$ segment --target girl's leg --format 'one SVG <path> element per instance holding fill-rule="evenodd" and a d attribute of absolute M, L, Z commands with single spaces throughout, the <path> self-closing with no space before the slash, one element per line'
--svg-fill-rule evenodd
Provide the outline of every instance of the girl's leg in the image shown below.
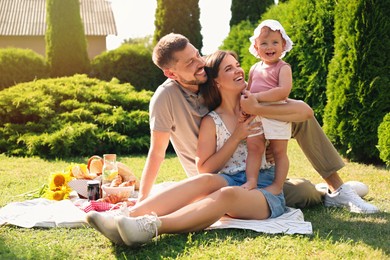
<path fill-rule="evenodd" d="M 264 134 L 260 134 L 262 135 L 252 136 L 247 138 L 247 145 L 248 153 L 246 163 L 246 172 L 247 182 L 241 186 L 249 190 L 256 188 L 257 184 L 258 176 L 262 161 L 262 157 L 264 152 L 265 147 L 265 143 Z"/>
<path fill-rule="evenodd" d="M 283 185 L 287 177 L 289 168 L 289 160 L 287 154 L 287 150 L 288 140 L 271 140 L 270 143 L 272 151 L 274 156 L 275 164 L 275 178 L 272 186 L 276 187 L 274 188 L 276 189 L 268 190 L 274 194 L 277 194 L 281 192 L 283 188 Z"/>
<path fill-rule="evenodd" d="M 158 230 L 159 234 L 166 233 L 176 233 L 196 231 L 201 230 L 209 226 L 225 215 L 225 214 L 235 218 L 246 219 L 267 219 L 270 215 L 270 210 L 267 202 L 262 192 L 255 189 L 249 191 L 240 187 L 230 187 L 232 186 L 222 188 L 206 197 L 183 207 L 172 213 L 164 216 L 159 215 L 159 220 L 161 221 L 161 225 Z"/>
<path fill-rule="evenodd" d="M 203 198 L 213 192 L 223 187 L 227 186 L 227 181 L 222 177 L 217 174 L 202 174 L 183 180 L 176 184 L 157 194 L 155 194 L 138 203 L 130 209 L 130 216 L 132 217 L 141 216 L 153 212 L 160 216 L 167 215 L 193 202 Z"/>

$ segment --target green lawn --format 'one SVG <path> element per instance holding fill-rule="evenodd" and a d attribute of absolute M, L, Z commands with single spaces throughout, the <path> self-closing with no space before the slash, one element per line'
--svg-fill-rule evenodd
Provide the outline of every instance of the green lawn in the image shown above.
<path fill-rule="evenodd" d="M 175 235 L 163 235 L 157 241 L 137 249 L 131 249 L 124 246 L 116 246 L 92 228 L 80 228 L 74 229 L 58 228 L 46 229 L 38 228 L 28 229 L 11 226 L 0 226 L 0 259 L 259 259 L 263 258 L 270 259 L 390 259 L 390 171 L 382 168 L 347 162 L 347 166 L 339 172 L 344 180 L 359 180 L 369 185 L 370 191 L 366 198 L 381 209 L 381 213 L 370 215 L 352 214 L 342 209 L 326 208 L 320 205 L 304 210 L 305 220 L 312 223 L 314 234 L 310 236 L 302 235 L 270 235 L 244 230 L 216 230 Z M 45 183 L 50 172 L 63 169 L 71 162 L 85 162 L 87 158 L 75 158 L 67 160 L 57 160 L 49 161 L 37 158 L 19 158 L 0 155 L 0 208 L 13 201 L 23 201 L 27 197 L 19 195 L 37 189 Z M 290 177 L 305 177 L 316 183 L 323 182 L 307 161 L 294 140 L 289 143 Z M 185 177 L 176 157 L 172 155 L 165 161 L 157 182 L 177 180 Z M 136 175 L 140 176 L 146 155 L 120 157 L 119 160 L 130 166 Z"/>

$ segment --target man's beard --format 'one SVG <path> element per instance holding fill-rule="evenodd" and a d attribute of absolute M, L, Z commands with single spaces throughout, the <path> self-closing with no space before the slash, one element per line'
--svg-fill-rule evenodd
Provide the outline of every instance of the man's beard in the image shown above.
<path fill-rule="evenodd" d="M 179 80 L 182 84 L 191 85 L 197 86 L 206 82 L 208 78 L 204 77 L 201 79 L 199 79 L 195 77 L 195 79 L 191 80 L 187 80 L 183 78 L 179 77 Z"/>

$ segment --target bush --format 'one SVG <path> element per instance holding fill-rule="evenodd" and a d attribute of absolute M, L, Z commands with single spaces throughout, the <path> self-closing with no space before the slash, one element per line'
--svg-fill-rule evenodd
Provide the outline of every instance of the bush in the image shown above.
<path fill-rule="evenodd" d="M 327 90 L 328 102 L 325 109 L 324 120 L 324 129 L 333 143 L 343 155 L 352 160 L 367 163 L 374 163 L 379 162 L 379 153 L 376 147 L 378 141 L 377 130 L 384 117 L 390 110 L 390 94 L 389 90 L 390 80 L 388 75 L 390 55 L 390 19 L 390 2 L 378 0 L 364 0 L 354 1 L 342 0 L 337 3 L 335 10 L 335 53 L 329 67 Z"/>
<path fill-rule="evenodd" d="M 146 152 L 149 146 L 149 128 L 148 107 L 152 92 L 148 91 L 135 91 L 134 87 L 128 84 L 121 84 L 117 81 L 106 82 L 89 78 L 85 75 L 77 75 L 70 77 L 43 80 L 16 85 L 0 92 L 0 152 L 8 155 L 27 156 L 39 156 L 45 158 L 80 156 L 89 156 L 93 154 L 113 153 L 124 154 Z"/>
<path fill-rule="evenodd" d="M 116 49 L 111 51 L 105 52 L 95 57 L 91 62 L 92 68 L 91 76 L 104 80 L 109 81 L 114 77 L 120 80 L 121 83 L 129 83 L 134 86 L 138 90 L 144 89 L 154 91 L 165 79 L 165 77 L 160 69 L 152 62 L 152 53 L 151 49 L 144 45 L 138 44 L 124 44 Z"/>
<path fill-rule="evenodd" d="M 42 56 L 29 49 L 7 48 L 3 49 L 0 49 L 0 90 L 14 85 L 18 83 L 26 82 L 31 81 L 37 79 L 45 78 L 49 76 L 49 71 L 44 59 Z"/>
<path fill-rule="evenodd" d="M 380 158 L 384 161 L 389 168 L 390 164 L 390 113 L 387 113 L 382 122 L 379 126 L 378 129 L 378 149 L 380 153 Z"/>

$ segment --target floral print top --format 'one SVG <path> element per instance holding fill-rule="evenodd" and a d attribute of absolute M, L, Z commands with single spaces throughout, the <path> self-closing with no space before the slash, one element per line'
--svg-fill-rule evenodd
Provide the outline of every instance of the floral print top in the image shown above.
<path fill-rule="evenodd" d="M 245 171 L 246 167 L 247 149 L 246 140 L 241 141 L 236 150 L 227 163 L 224 167 L 219 173 L 223 173 L 233 175 L 241 171 Z M 216 127 L 216 141 L 217 145 L 216 150 L 219 151 L 231 135 L 231 134 L 220 117 L 215 111 L 211 111 L 208 115 L 212 117 L 215 123 Z"/>

